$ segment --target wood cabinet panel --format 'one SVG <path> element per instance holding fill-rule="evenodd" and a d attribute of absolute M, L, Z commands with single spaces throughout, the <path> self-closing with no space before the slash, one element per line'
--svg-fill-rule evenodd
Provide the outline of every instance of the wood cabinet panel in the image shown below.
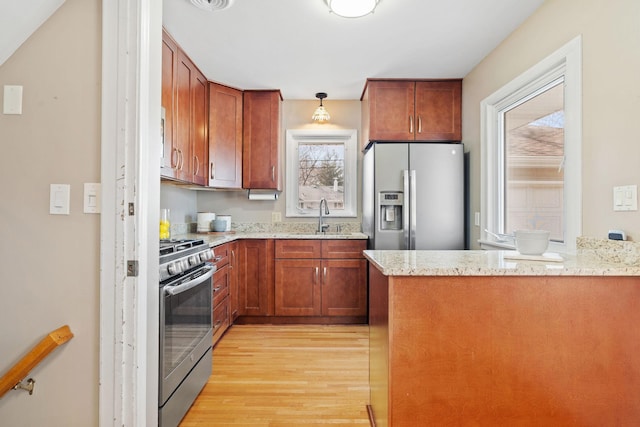
<path fill-rule="evenodd" d="M 281 96 L 280 91 L 245 91 L 243 99 L 243 118 L 244 122 L 243 139 L 243 188 L 250 189 L 266 189 L 281 190 L 280 150 Z"/>
<path fill-rule="evenodd" d="M 297 240 L 286 240 L 276 240 L 275 245 L 275 258 L 295 258 L 299 259 L 310 258 L 320 258 L 322 250 L 321 249 L 322 242 L 318 240 L 309 240 L 303 239 Z"/>
<path fill-rule="evenodd" d="M 162 92 L 161 97 L 164 119 L 162 124 L 163 134 L 163 142 L 161 164 L 161 175 L 170 178 L 175 178 L 175 172 L 177 157 L 177 152 L 174 143 L 174 132 L 175 96 L 177 77 L 178 47 L 174 40 L 163 29 L 162 40 Z"/>
<path fill-rule="evenodd" d="M 327 316 L 363 316 L 367 314 L 367 290 L 366 286 L 367 278 L 366 261 L 363 259 L 350 259 L 348 260 L 323 260 L 322 265 L 322 307 L 321 314 Z"/>
<path fill-rule="evenodd" d="M 164 110 L 164 130 L 163 155 L 161 162 L 161 177 L 202 185 L 207 183 L 208 145 L 208 82 L 204 76 L 164 29 L 163 32 L 162 65 L 162 106 Z"/>
<path fill-rule="evenodd" d="M 213 305 L 214 307 L 220 304 L 224 300 L 226 299 L 229 293 L 229 281 L 228 266 L 226 265 L 218 268 L 213 277 Z"/>
<path fill-rule="evenodd" d="M 636 277 L 537 276 L 487 277 L 413 277 L 388 277 L 388 288 L 379 280 L 371 280 L 370 340 L 371 350 L 371 402 L 378 426 L 415 425 L 472 425 L 484 426 L 507 425 L 531 426 L 610 425 L 634 425 L 640 417 L 640 402 L 637 398 L 640 387 L 639 334 L 633 326 L 640 323 L 640 312 L 634 302 L 640 300 L 640 280 Z"/>
<path fill-rule="evenodd" d="M 238 246 L 239 278 L 239 316 L 272 316 L 274 312 L 274 276 L 273 272 L 274 264 L 274 243 L 272 239 L 249 239 L 240 241 Z"/>
<path fill-rule="evenodd" d="M 320 268 L 318 260 L 296 259 L 282 259 L 275 262 L 275 316 L 313 316 L 321 314 L 321 287 Z"/>
<path fill-rule="evenodd" d="M 175 128 L 175 139 L 174 143 L 176 152 L 176 178 L 183 181 L 190 181 L 191 177 L 191 122 L 193 67 L 191 62 L 185 54 L 179 49 L 178 54 L 176 89 L 176 111 L 174 124 Z"/>
<path fill-rule="evenodd" d="M 213 345 L 215 345 L 220 339 L 229 326 L 229 305 L 226 300 L 225 302 L 218 305 L 213 309 Z"/>
<path fill-rule="evenodd" d="M 416 82 L 415 102 L 416 106 L 416 130 L 415 139 L 421 141 L 461 141 L 461 104 L 462 82 L 455 79 L 455 81 L 420 81 Z"/>
<path fill-rule="evenodd" d="M 366 146 L 369 141 L 397 141 L 401 142 L 412 141 L 437 142 L 461 141 L 461 100 L 462 82 L 458 79 L 436 80 L 384 80 L 368 79 L 362 99 L 363 126 L 368 127 L 362 131 L 365 138 L 362 145 Z"/>
<path fill-rule="evenodd" d="M 337 259 L 347 259 L 356 258 L 358 259 L 363 258 L 363 252 L 366 248 L 366 240 L 322 240 L 322 258 Z"/>
<path fill-rule="evenodd" d="M 230 323 L 233 323 L 239 315 L 239 282 L 238 273 L 239 271 L 237 258 L 238 254 L 238 242 L 232 242 L 228 244 L 230 256 L 229 261 L 229 297 Z"/>
<path fill-rule="evenodd" d="M 230 261 L 230 246 L 229 242 L 224 244 L 220 245 L 213 248 L 214 259 L 210 261 L 219 268 L 224 265 L 227 265 Z"/>
<path fill-rule="evenodd" d="M 414 139 L 414 109 L 415 83 L 411 81 L 377 81 L 368 83 L 370 116 L 369 121 L 369 139 L 376 141 L 405 141 Z"/>
<path fill-rule="evenodd" d="M 307 316 L 348 317 L 367 316 L 367 275 L 366 264 L 362 252 L 366 246 L 365 240 L 286 240 L 276 240 L 275 283 L 275 316 Z"/>
<path fill-rule="evenodd" d="M 207 168 L 208 162 L 208 83 L 205 77 L 196 68 L 193 71 L 192 92 L 192 99 L 193 103 L 191 120 L 191 133 L 192 137 L 191 144 L 191 168 L 192 175 L 189 182 L 200 185 L 206 185 L 208 181 L 208 172 Z"/>
<path fill-rule="evenodd" d="M 208 183 L 209 187 L 226 188 L 242 188 L 242 165 L 243 97 L 242 91 L 215 83 L 209 83 L 209 178 Z"/>

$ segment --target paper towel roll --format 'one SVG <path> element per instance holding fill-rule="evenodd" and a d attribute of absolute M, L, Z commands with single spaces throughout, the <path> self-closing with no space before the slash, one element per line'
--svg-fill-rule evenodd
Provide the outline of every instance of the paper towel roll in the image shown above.
<path fill-rule="evenodd" d="M 248 192 L 248 199 L 251 200 L 277 200 L 279 194 L 275 191 L 265 192 L 261 192 L 257 193 L 250 190 Z"/>

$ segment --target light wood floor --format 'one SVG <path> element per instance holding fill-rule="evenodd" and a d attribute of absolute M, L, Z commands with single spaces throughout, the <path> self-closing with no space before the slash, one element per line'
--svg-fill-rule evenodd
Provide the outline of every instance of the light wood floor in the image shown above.
<path fill-rule="evenodd" d="M 340 326 L 317 326 L 299 325 L 283 326 L 261 325 L 234 325 L 216 346 L 213 353 L 213 374 L 179 427 L 208 426 L 235 426 L 268 427 L 330 425 L 335 426 L 348 426 L 369 425 L 366 408 L 369 401 L 368 368 L 368 325 Z"/>

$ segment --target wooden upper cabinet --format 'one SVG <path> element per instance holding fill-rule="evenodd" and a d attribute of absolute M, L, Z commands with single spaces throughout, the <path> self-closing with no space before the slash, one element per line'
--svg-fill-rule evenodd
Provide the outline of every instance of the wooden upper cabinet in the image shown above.
<path fill-rule="evenodd" d="M 461 141 L 461 102 L 462 84 L 461 80 L 449 80 L 447 81 L 420 81 L 416 82 L 415 100 L 416 134 L 415 140 L 426 141 Z"/>
<path fill-rule="evenodd" d="M 162 71 L 162 106 L 164 110 L 164 133 L 163 156 L 161 163 L 161 176 L 182 181 L 203 185 L 207 184 L 208 144 L 208 82 L 204 76 L 170 36 L 163 29 Z"/>
<path fill-rule="evenodd" d="M 364 145 L 370 141 L 461 141 L 461 80 L 444 80 L 440 81 L 424 80 L 371 80 L 367 81 L 362 100 L 362 105 Z"/>
<path fill-rule="evenodd" d="M 208 186 L 219 188 L 242 188 L 242 138 L 243 116 L 243 98 L 242 91 L 215 83 L 209 83 L 209 169 Z"/>
<path fill-rule="evenodd" d="M 193 102 L 191 122 L 192 130 L 191 159 L 192 163 L 191 168 L 192 176 L 190 180 L 193 184 L 206 185 L 208 182 L 208 111 L 209 106 L 208 87 L 208 80 L 195 68 L 193 72 L 192 91 L 192 100 Z"/>
<path fill-rule="evenodd" d="M 279 90 L 258 91 L 244 91 L 243 105 L 244 117 L 243 148 L 243 189 L 260 189 L 281 190 L 280 149 L 280 132 L 282 95 Z"/>
<path fill-rule="evenodd" d="M 177 151 L 174 145 L 174 125 L 175 103 L 175 95 L 177 78 L 178 48 L 174 40 L 163 30 L 162 45 L 162 91 L 161 98 L 163 113 L 163 121 L 162 125 L 163 133 L 161 167 L 161 175 L 170 178 L 175 178 L 177 165 Z"/>

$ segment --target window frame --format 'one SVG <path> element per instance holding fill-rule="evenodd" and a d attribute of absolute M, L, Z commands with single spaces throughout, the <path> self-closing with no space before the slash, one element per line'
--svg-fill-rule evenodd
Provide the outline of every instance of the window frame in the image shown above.
<path fill-rule="evenodd" d="M 285 195 L 286 203 L 285 217 L 317 217 L 319 212 L 315 209 L 298 209 L 298 152 L 299 144 L 344 143 L 344 209 L 338 210 L 333 208 L 326 217 L 345 218 L 357 217 L 357 185 L 358 179 L 357 166 L 358 148 L 357 129 L 295 129 L 286 131 L 286 181 Z"/>
<path fill-rule="evenodd" d="M 499 242 L 485 230 L 501 233 L 504 222 L 503 190 L 504 158 L 501 124 L 501 115 L 505 109 L 550 83 L 564 77 L 565 144 L 564 149 L 565 160 L 564 195 L 563 205 L 564 219 L 564 242 L 550 242 L 549 251 L 565 253 L 576 253 L 576 239 L 582 233 L 582 189 L 581 178 L 582 112 L 581 37 L 578 36 L 488 97 L 481 102 L 481 200 L 480 246 L 489 249 L 515 249 L 513 242 Z"/>

